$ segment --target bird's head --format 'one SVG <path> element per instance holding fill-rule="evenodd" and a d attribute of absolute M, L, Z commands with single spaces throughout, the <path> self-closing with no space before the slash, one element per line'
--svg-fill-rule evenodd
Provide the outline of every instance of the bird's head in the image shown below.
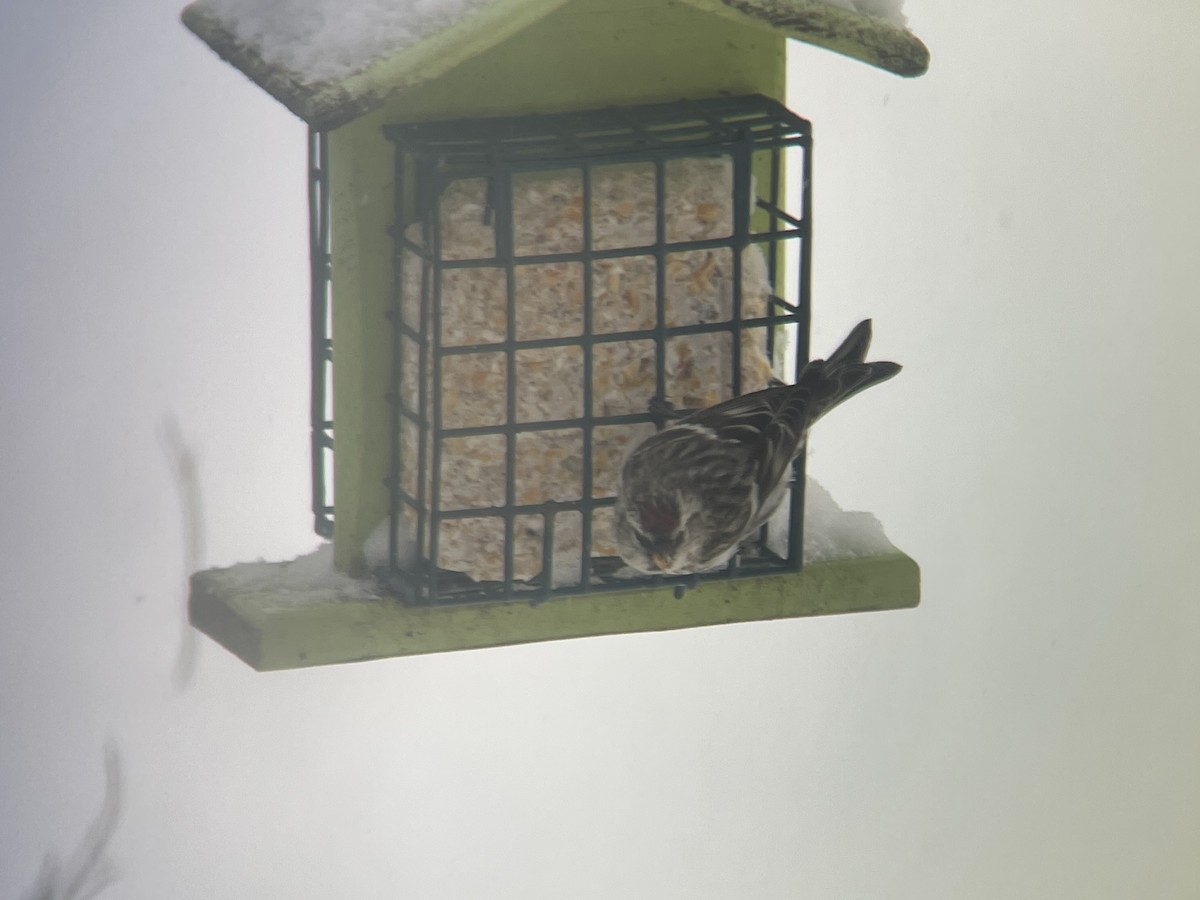
<path fill-rule="evenodd" d="M 686 553 L 688 515 L 691 511 L 677 494 L 660 495 L 640 499 L 637 503 L 619 504 L 616 519 L 616 534 L 618 549 L 623 560 L 634 569 L 650 574 L 683 574 L 694 570 L 688 567 L 690 554 Z"/>

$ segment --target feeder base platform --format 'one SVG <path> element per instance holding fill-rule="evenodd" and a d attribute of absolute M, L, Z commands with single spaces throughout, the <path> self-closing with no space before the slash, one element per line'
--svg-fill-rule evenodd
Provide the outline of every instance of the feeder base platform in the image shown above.
<path fill-rule="evenodd" d="M 297 600 L 272 588 L 268 580 L 249 585 L 232 582 L 220 569 L 199 572 L 192 576 L 189 609 L 191 623 L 258 671 L 265 671 L 589 636 L 652 631 L 831 614 L 912 608 L 919 603 L 920 573 L 915 561 L 899 551 L 875 556 L 828 560 L 809 564 L 801 572 L 708 583 L 687 591 L 679 600 L 670 587 L 559 597 L 542 602 L 502 601 L 469 605 L 407 606 L 391 598 L 351 597 L 336 592 Z"/>

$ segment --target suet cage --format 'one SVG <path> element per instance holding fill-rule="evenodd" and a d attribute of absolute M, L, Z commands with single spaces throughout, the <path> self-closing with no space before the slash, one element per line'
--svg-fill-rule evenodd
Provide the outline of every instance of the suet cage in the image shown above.
<path fill-rule="evenodd" d="M 531 116 L 389 125 L 383 130 L 395 149 L 394 187 L 391 410 L 387 563 L 375 574 L 407 603 L 446 604 L 549 597 L 670 584 L 681 590 L 700 581 L 799 571 L 802 566 L 803 458 L 785 509 L 726 570 L 699 577 L 640 576 L 622 567 L 612 542 L 611 521 L 620 464 L 628 451 L 672 414 L 793 379 L 808 358 L 811 126 L 774 100 L 757 95 Z M 331 448 L 332 415 L 318 392 L 328 383 L 332 344 L 327 330 L 328 278 L 321 242 L 329 239 L 321 203 L 314 202 L 314 506 L 319 530 L 333 519 L 324 474 Z M 314 197 L 320 194 L 320 165 L 314 166 Z"/>

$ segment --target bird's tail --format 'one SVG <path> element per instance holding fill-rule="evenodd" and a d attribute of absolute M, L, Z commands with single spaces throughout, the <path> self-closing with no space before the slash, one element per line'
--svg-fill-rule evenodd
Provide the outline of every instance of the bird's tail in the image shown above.
<path fill-rule="evenodd" d="M 796 386 L 806 390 L 810 424 L 833 408 L 861 391 L 895 376 L 901 369 L 900 365 L 888 361 L 866 362 L 865 358 L 872 337 L 872 322 L 869 318 L 859 323 L 836 350 L 825 360 L 811 360 L 802 371 Z"/>

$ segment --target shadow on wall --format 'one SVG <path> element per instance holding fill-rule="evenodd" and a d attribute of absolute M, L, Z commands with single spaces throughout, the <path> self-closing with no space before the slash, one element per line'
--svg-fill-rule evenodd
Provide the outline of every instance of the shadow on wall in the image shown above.
<path fill-rule="evenodd" d="M 23 895 L 25 900 L 89 900 L 99 895 L 116 882 L 116 870 L 105 854 L 118 825 L 121 805 L 121 778 L 119 753 L 113 744 L 106 747 L 104 756 L 106 783 L 101 809 L 75 850 L 65 862 L 61 862 L 53 851 L 47 853 L 34 885 Z"/>

